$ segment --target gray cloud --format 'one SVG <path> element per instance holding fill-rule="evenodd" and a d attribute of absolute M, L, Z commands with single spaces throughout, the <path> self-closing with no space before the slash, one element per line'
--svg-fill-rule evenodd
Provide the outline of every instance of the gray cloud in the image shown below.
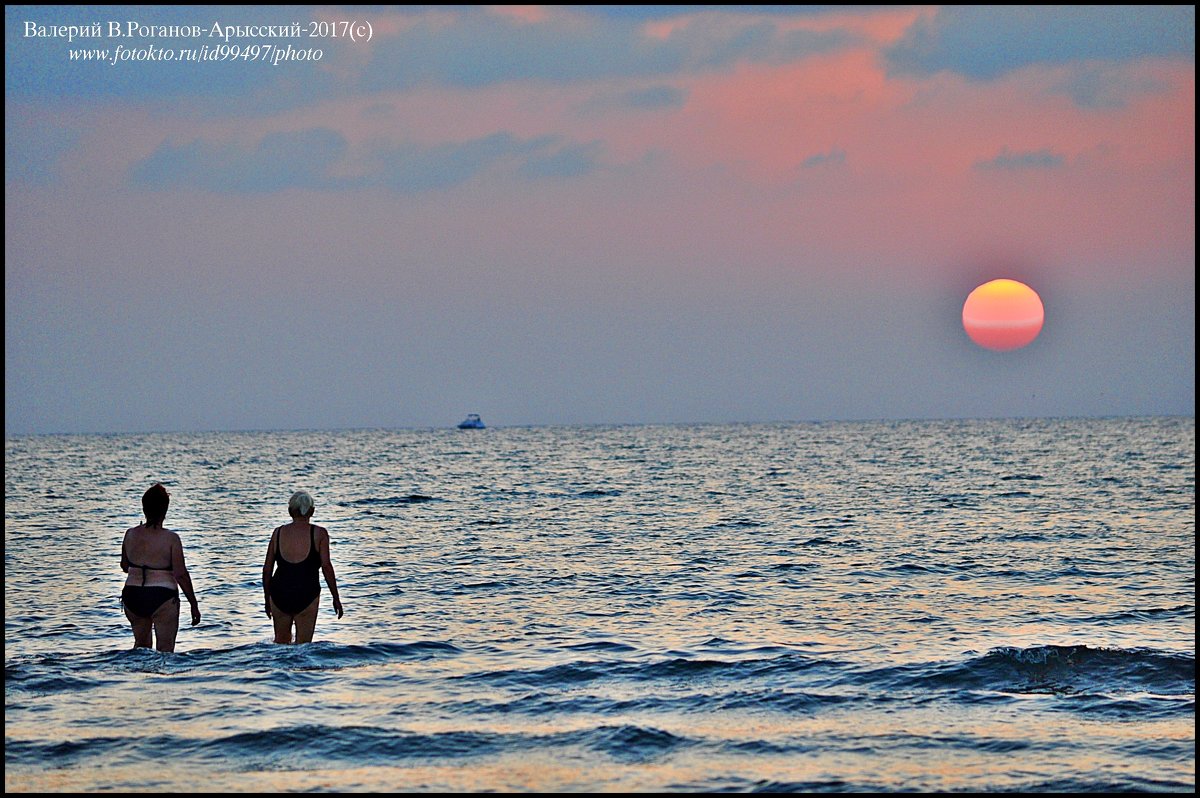
<path fill-rule="evenodd" d="M 687 71 L 726 68 L 740 60 L 779 63 L 847 46 L 856 40 L 845 32 L 781 31 L 774 23 L 749 20 L 740 23 L 700 16 L 660 40 L 643 35 L 639 22 L 614 18 L 581 20 L 569 25 L 546 24 L 524 25 L 478 9 L 460 9 L 460 21 L 451 27 L 421 21 L 392 38 L 377 44 L 374 58 L 361 78 L 366 90 L 384 90 L 430 84 L 476 87 L 517 80 L 541 80 L 558 83 L 599 78 L 663 76 Z"/>
<path fill-rule="evenodd" d="M 601 149 L 601 144 L 597 141 L 586 144 L 565 146 L 554 152 L 531 157 L 518 170 L 522 176 L 534 178 L 553 178 L 582 176 L 595 170 L 599 165 L 598 156 Z"/>
<path fill-rule="evenodd" d="M 163 144 L 148 158 L 132 167 L 130 176 L 133 183 L 155 188 L 190 187 L 219 192 L 244 193 L 268 193 L 292 187 L 323 189 L 334 188 L 338 182 L 330 175 L 329 168 L 344 157 L 348 149 L 346 140 L 337 131 L 318 128 L 301 131 L 269 134 L 253 147 L 243 148 L 231 143 L 211 144 L 200 140 L 178 146 Z"/>
<path fill-rule="evenodd" d="M 194 188 L 221 193 L 269 193 L 291 188 L 338 190 L 384 187 L 402 194 L 444 189 L 469 181 L 493 167 L 504 164 L 510 172 L 529 178 L 559 178 L 585 175 L 597 168 L 600 143 L 574 144 L 549 136 L 523 140 L 505 131 L 462 142 L 433 144 L 413 143 L 378 143 L 354 150 L 340 133 L 323 127 L 300 131 L 270 134 L 252 145 L 195 141 L 179 145 L 163 143 L 151 156 L 131 167 L 129 180 L 138 185 L 159 189 Z"/>
<path fill-rule="evenodd" d="M 1040 169 L 1055 169 L 1064 166 L 1066 162 L 1064 156 L 1054 153 L 1048 149 L 1033 151 L 1013 152 L 1005 147 L 999 154 L 989 159 L 977 161 L 974 165 L 976 169 L 987 170 L 1017 170 Z"/>
<path fill-rule="evenodd" d="M 542 150 L 548 142 L 546 138 L 524 141 L 508 133 L 497 133 L 481 138 L 467 141 L 434 145 L 406 144 L 398 146 L 387 145 L 378 149 L 372 159 L 379 164 L 378 172 L 361 177 L 364 185 L 381 184 L 401 193 L 410 193 L 445 188 L 468 181 L 494 164 L 509 157 L 531 156 Z"/>
<path fill-rule="evenodd" d="M 1158 56 L 1195 57 L 1195 6 L 947 6 L 918 21 L 885 55 L 892 72 L 923 76 L 945 70 L 959 73 L 974 79 L 991 79 L 1033 64 L 1060 64 L 1089 59 L 1121 61 Z"/>
<path fill-rule="evenodd" d="M 846 155 L 845 151 L 837 148 L 833 148 L 827 153 L 819 153 L 809 156 L 801 163 L 801 167 L 806 169 L 822 166 L 839 165 L 844 163 Z"/>
<path fill-rule="evenodd" d="M 1071 70 L 1072 74 L 1058 85 L 1055 89 L 1069 96 L 1078 107 L 1092 109 L 1112 109 L 1125 107 L 1131 98 L 1139 95 L 1160 94 L 1169 90 L 1170 86 L 1162 81 L 1128 74 L 1128 70 L 1113 65 L 1090 63 Z"/>
<path fill-rule="evenodd" d="M 632 90 L 625 93 L 619 98 L 618 104 L 631 108 L 652 110 L 681 108 L 686 102 L 689 92 L 671 86 L 660 85 L 642 89 Z"/>
<path fill-rule="evenodd" d="M 623 90 L 602 89 L 579 106 L 579 111 L 585 115 L 604 114 L 614 111 L 663 112 L 681 108 L 686 104 L 689 94 L 688 90 L 665 84 L 661 84 Z"/>

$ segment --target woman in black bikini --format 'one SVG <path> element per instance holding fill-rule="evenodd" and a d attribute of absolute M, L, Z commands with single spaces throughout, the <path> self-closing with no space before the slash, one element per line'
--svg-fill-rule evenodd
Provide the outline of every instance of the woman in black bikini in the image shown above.
<path fill-rule="evenodd" d="M 121 569 L 129 574 L 122 594 L 122 605 L 135 637 L 135 647 L 152 647 L 152 633 L 157 650 L 173 653 L 179 626 L 179 586 L 183 589 L 191 605 L 191 624 L 197 626 L 201 617 L 190 576 L 185 564 L 181 541 L 176 533 L 162 527 L 169 504 L 169 494 L 162 484 L 156 482 L 141 498 L 146 521 L 126 531 L 122 546 Z"/>
<path fill-rule="evenodd" d="M 317 571 L 322 571 L 332 596 L 334 608 L 339 619 L 344 616 L 330 555 L 330 540 L 327 530 L 311 523 L 314 506 L 311 496 L 302 490 L 291 495 L 288 507 L 293 521 L 274 530 L 268 548 L 263 570 L 263 582 L 266 614 L 273 619 L 276 643 L 306 643 L 312 641 L 319 605 L 320 587 Z M 295 631 L 294 641 L 292 631 L 294 625 Z"/>

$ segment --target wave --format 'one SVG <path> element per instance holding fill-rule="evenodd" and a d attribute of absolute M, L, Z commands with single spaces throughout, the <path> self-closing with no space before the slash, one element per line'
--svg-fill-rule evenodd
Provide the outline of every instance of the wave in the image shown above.
<path fill-rule="evenodd" d="M 403 643 L 382 642 L 360 645 L 345 645 L 322 641 L 298 646 L 277 645 L 271 642 L 259 642 L 227 648 L 201 649 L 180 653 L 166 653 L 144 648 L 94 653 L 65 652 L 13 658 L 5 664 L 5 687 L 39 693 L 76 692 L 104 685 L 112 681 L 106 674 L 118 677 L 124 674 L 201 675 L 207 672 L 225 674 L 232 670 L 250 673 L 335 670 L 391 662 L 429 660 L 460 655 L 463 650 L 445 641 L 426 640 Z"/>
<path fill-rule="evenodd" d="M 798 545 L 805 546 L 833 546 L 854 548 L 858 549 L 862 548 L 862 543 L 856 540 L 850 539 L 837 540 L 826 537 L 818 536 L 802 542 Z"/>
<path fill-rule="evenodd" d="M 562 645 L 559 650 L 596 654 L 606 658 L 569 661 L 539 668 L 481 669 L 450 677 L 502 686 L 553 689 L 604 679 L 637 682 L 685 680 L 700 683 L 728 683 L 760 695 L 782 690 L 788 698 L 766 698 L 766 702 L 795 700 L 795 689 L 862 687 L 935 693 L 975 691 L 973 702 L 1004 694 L 1091 697 L 1107 701 L 1195 699 L 1195 654 L 1136 648 L 1047 645 L 1024 648 L 1005 646 L 958 661 L 917 662 L 879 668 L 839 659 L 801 653 L 785 646 L 772 645 L 746 649 L 717 637 L 700 644 L 703 653 L 668 651 L 656 657 L 627 644 L 605 639 Z M 227 674 L 230 670 L 258 673 L 333 670 L 396 662 L 432 660 L 462 656 L 466 651 L 444 640 L 422 640 L 351 645 L 320 642 L 295 647 L 260 642 L 223 649 L 200 649 L 179 655 L 141 649 L 82 654 L 68 652 L 11 658 L 5 665 L 6 688 L 41 692 L 74 692 L 105 684 L 110 677 L 134 673 L 187 674 Z"/>
<path fill-rule="evenodd" d="M 1098 697 L 1148 694 L 1161 697 L 1195 697 L 1195 660 L 1193 654 L 1173 653 L 1141 648 L 1133 649 L 1075 646 L 1046 645 L 1025 648 L 1000 647 L 962 662 L 952 663 L 909 665 L 867 672 L 867 681 L 919 689 L 977 690 L 1016 694 L 1080 695 Z"/>
<path fill-rule="evenodd" d="M 624 763 L 641 763 L 656 759 L 678 749 L 696 744 L 698 741 L 651 727 L 629 724 L 603 726 L 579 731 L 549 735 L 548 741 L 556 744 L 578 746 L 603 753 L 615 760 Z"/>
<path fill-rule="evenodd" d="M 1046 780 L 1031 780 L 998 788 L 981 786 L 980 792 L 989 792 L 1001 789 L 1008 792 L 1021 793 L 1104 793 L 1183 791 L 1192 791 L 1195 786 L 1194 779 L 1190 781 L 1156 779 L 1134 774 L 1120 775 L 1099 776 L 1101 777 L 1084 776 Z"/>
<path fill-rule="evenodd" d="M 284 768 L 305 769 L 318 760 L 326 767 L 342 761 L 355 767 L 373 765 L 393 765 L 398 761 L 417 762 L 487 756 L 533 748 L 580 748 L 600 753 L 622 763 L 646 762 L 702 741 L 673 734 L 653 727 L 631 724 L 603 725 L 590 728 L 544 734 L 517 732 L 463 731 L 421 732 L 361 725 L 300 724 L 242 732 L 206 739 L 161 735 L 137 737 L 101 737 L 69 741 L 6 741 L 6 766 L 47 763 L 78 766 L 100 759 L 106 764 L 185 758 L 195 761 L 218 763 L 224 768 L 233 763 L 240 767 L 278 769 Z"/>
<path fill-rule="evenodd" d="M 510 699 L 447 701 L 437 705 L 438 709 L 477 721 L 482 714 L 508 717 L 519 715 L 554 718 L 572 715 L 625 717 L 633 713 L 651 713 L 669 715 L 732 711 L 803 713 L 812 714 L 834 706 L 852 703 L 880 703 L 878 697 L 868 695 L 782 689 L 712 689 L 707 687 L 690 692 L 659 695 L 651 693 L 629 697 L 617 698 L 583 692 L 572 689 L 564 693 L 555 693 L 548 690 L 527 692 Z"/>
<path fill-rule="evenodd" d="M 41 695 L 57 693 L 77 693 L 103 686 L 111 682 L 110 680 L 62 674 L 48 674 L 27 670 L 22 667 L 5 667 L 5 680 L 6 688 L 12 688 Z"/>
<path fill-rule="evenodd" d="M 295 766 L 303 766 L 315 757 L 326 762 L 346 761 L 358 766 L 374 763 L 389 763 L 398 760 L 416 760 L 454 758 L 492 754 L 511 749 L 520 742 L 521 735 L 478 731 L 452 731 L 424 733 L 365 726 L 334 727 L 321 724 L 305 724 L 236 734 L 203 742 L 196 753 L 216 759 L 269 762 L 272 767 L 287 766 L 289 758 Z"/>
<path fill-rule="evenodd" d="M 384 498 L 380 497 L 369 497 L 352 501 L 338 502 L 338 506 L 347 507 L 362 505 L 383 505 L 387 506 L 424 503 L 442 500 L 435 497 L 419 494 L 410 494 L 406 496 L 396 496 Z"/>
<path fill-rule="evenodd" d="M 409 643 L 397 643 L 383 642 L 359 645 L 345 645 L 323 642 L 302 646 L 277 646 L 271 643 L 265 654 L 268 659 L 274 654 L 283 653 L 283 661 L 291 660 L 319 667 L 348 667 L 396 661 L 426 660 L 450 656 L 458 656 L 463 650 L 445 641 L 416 641 Z"/>
<path fill-rule="evenodd" d="M 1035 780 L 1013 781 L 1009 779 L 993 783 L 982 779 L 947 791 L 954 792 L 990 793 L 995 792 L 1024 793 L 1101 793 L 1191 791 L 1195 781 L 1153 779 L 1134 775 L 1112 775 L 1104 777 L 1083 776 L 1048 780 Z M 782 793 L 875 793 L 896 791 L 895 783 L 883 778 L 876 779 L 844 780 L 836 778 L 818 778 L 804 781 L 754 780 L 740 776 L 713 777 L 704 784 L 683 783 L 670 785 L 671 790 L 717 792 Z M 917 788 L 921 793 L 930 791 Z"/>
<path fill-rule="evenodd" d="M 44 765 L 48 762 L 52 762 L 56 768 L 75 766 L 86 760 L 97 758 L 109 761 L 113 755 L 130 745 L 130 739 L 126 737 L 97 737 L 72 740 L 55 740 L 42 742 L 33 740 L 6 739 L 4 748 L 6 769 L 13 766 L 30 765 Z"/>
<path fill-rule="evenodd" d="M 581 643 L 563 646 L 563 648 L 570 650 L 583 651 L 601 651 L 615 653 L 625 653 L 632 652 L 636 650 L 633 646 L 613 641 L 601 640 Z"/>
<path fill-rule="evenodd" d="M 502 686 L 537 687 L 544 689 L 561 687 L 605 679 L 638 681 L 675 680 L 692 680 L 699 679 L 740 681 L 796 674 L 807 670 L 836 668 L 838 663 L 788 651 L 777 656 L 730 659 L 700 658 L 677 656 L 643 662 L 618 659 L 606 661 L 575 661 L 537 669 L 513 669 L 482 671 L 455 677 L 475 681 L 482 681 Z"/>
<path fill-rule="evenodd" d="M 1142 609 L 1133 609 L 1117 612 L 1093 616 L 1083 619 L 1082 623 L 1105 625 L 1113 623 L 1155 621 L 1172 618 L 1195 618 L 1195 607 L 1189 603 L 1168 608 L 1164 607 L 1153 607 Z"/>

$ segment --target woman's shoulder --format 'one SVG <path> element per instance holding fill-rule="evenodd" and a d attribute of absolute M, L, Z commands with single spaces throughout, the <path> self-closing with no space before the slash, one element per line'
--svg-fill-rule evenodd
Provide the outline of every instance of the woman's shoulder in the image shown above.
<path fill-rule="evenodd" d="M 124 532 L 124 539 L 127 541 L 134 540 L 132 541 L 144 540 L 147 538 L 148 528 L 143 524 L 138 524 L 138 525 L 131 527 Z"/>
<path fill-rule="evenodd" d="M 146 527 L 143 523 L 125 530 L 124 542 L 142 546 L 148 546 L 152 547 L 161 546 L 164 539 L 172 546 L 177 545 L 182 546 L 182 541 L 178 533 L 165 527 L 152 528 Z"/>

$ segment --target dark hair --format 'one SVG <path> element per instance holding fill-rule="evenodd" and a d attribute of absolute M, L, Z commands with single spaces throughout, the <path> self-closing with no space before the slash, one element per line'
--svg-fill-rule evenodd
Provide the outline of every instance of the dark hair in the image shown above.
<path fill-rule="evenodd" d="M 169 504 L 169 493 L 161 483 L 156 483 L 143 494 L 142 504 L 147 526 L 161 526 L 165 517 Z"/>

